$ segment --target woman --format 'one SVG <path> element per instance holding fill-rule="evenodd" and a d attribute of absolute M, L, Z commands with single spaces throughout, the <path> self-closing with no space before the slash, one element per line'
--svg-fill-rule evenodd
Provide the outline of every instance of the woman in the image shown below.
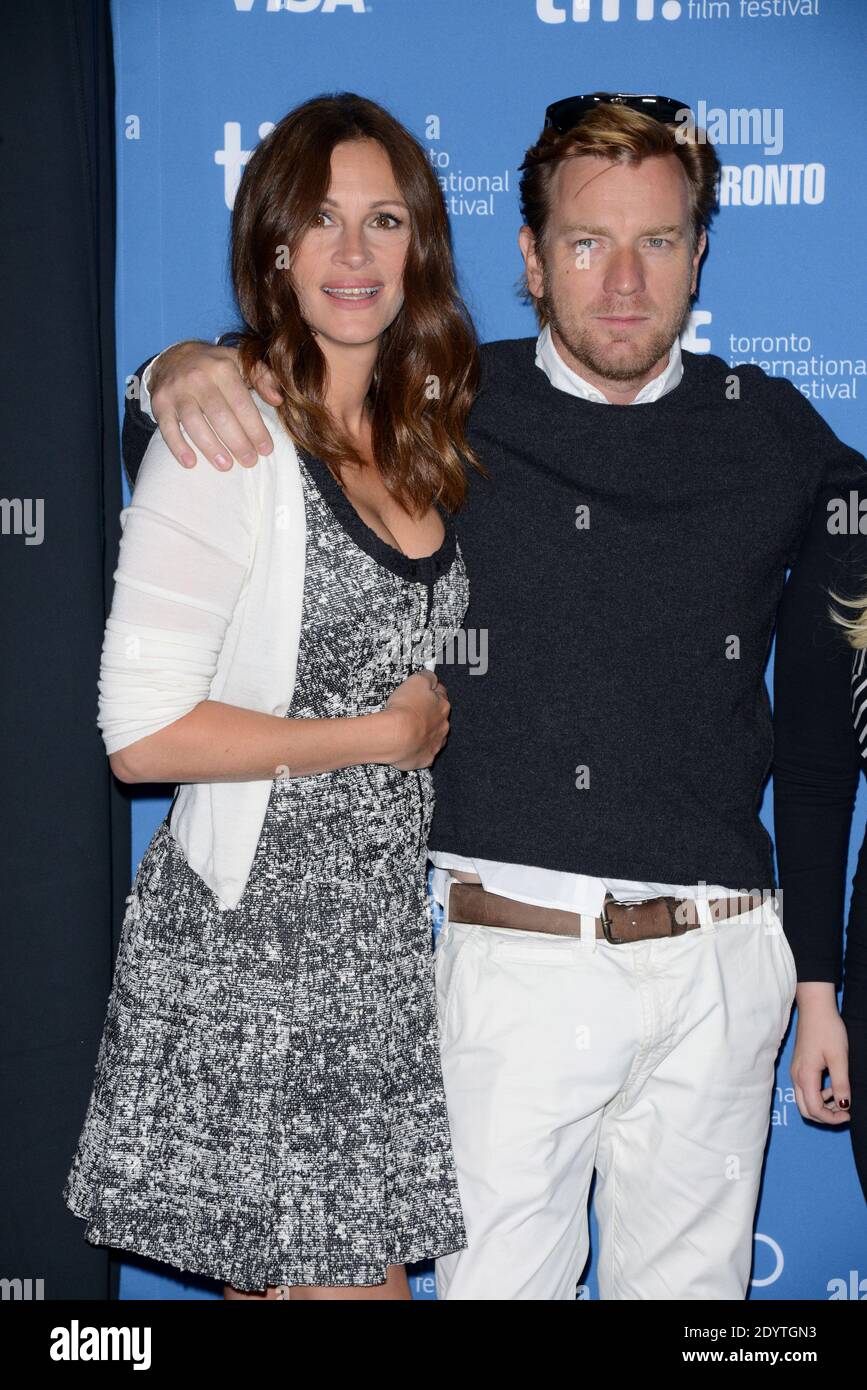
<path fill-rule="evenodd" d="M 114 771 L 125 781 L 183 783 L 138 867 L 125 919 L 92 1094 L 64 1195 L 92 1241 L 132 1250 L 223 1281 L 225 1298 L 410 1297 L 404 1264 L 463 1247 L 465 1238 L 440 1070 L 424 858 L 433 798 L 429 768 L 448 731 L 446 690 L 425 666 L 431 633 L 443 641 L 462 624 L 469 590 L 451 516 L 464 496 L 465 419 L 479 378 L 476 336 L 455 287 L 447 218 L 439 187 L 421 147 L 385 109 L 345 92 L 308 101 L 290 112 L 259 145 L 246 167 L 232 214 L 232 273 L 245 328 L 235 336 L 249 379 L 267 363 L 285 393 L 279 408 L 260 402 L 276 441 L 273 455 L 221 477 L 208 465 L 182 471 L 158 435 L 148 448 L 125 523 L 100 675 L 100 725 Z"/>
<path fill-rule="evenodd" d="M 799 1111 L 805 1119 L 832 1126 L 849 1122 L 857 1173 L 867 1198 L 867 839 L 862 845 L 853 885 L 844 956 L 842 931 L 849 838 L 860 771 L 867 756 L 867 672 L 862 668 L 867 641 L 867 544 L 861 534 L 838 531 L 829 519 L 828 499 L 820 497 L 779 609 L 774 662 L 774 821 L 786 933 L 796 959 L 798 1022 L 791 1072 Z M 854 480 L 865 462 L 852 450 Z M 837 990 L 844 986 L 841 1012 L 837 1006 Z M 848 618 L 840 607 L 854 610 Z"/>

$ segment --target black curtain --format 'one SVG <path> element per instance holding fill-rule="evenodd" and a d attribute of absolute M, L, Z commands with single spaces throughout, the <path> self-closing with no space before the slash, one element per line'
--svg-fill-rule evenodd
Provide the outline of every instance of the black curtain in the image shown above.
<path fill-rule="evenodd" d="M 2 738 L 3 745 L 0 1038 L 0 1279 L 43 1279 L 45 1299 L 117 1297 L 118 1262 L 106 1249 L 86 1243 L 83 1222 L 66 1209 L 61 1193 L 88 1101 L 130 871 L 129 803 L 112 777 L 96 723 L 97 679 L 102 634 L 116 565 L 121 500 L 114 333 L 115 192 L 113 63 L 109 0 L 53 0 L 3 8 L 0 53 L 2 197 L 0 231 L 6 329 L 0 385 L 2 457 L 0 555 L 3 617 Z"/>

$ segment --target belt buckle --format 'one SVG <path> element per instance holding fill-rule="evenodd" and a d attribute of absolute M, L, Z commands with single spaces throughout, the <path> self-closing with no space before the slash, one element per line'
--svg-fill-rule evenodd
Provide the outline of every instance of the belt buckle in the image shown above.
<path fill-rule="evenodd" d="M 608 899 L 608 895 L 606 895 L 601 908 L 600 915 L 605 939 L 611 944 L 626 944 L 626 938 L 616 936 L 612 934 L 612 923 L 606 912 L 606 903 Z M 618 901 L 611 895 L 611 901 Z"/>
<path fill-rule="evenodd" d="M 604 936 L 612 944 L 629 944 L 633 939 L 612 934 L 612 923 L 605 910 L 606 901 L 619 902 L 612 895 L 607 894 L 602 906 L 600 914 Z M 669 907 L 670 929 L 669 936 L 680 936 L 686 929 L 686 925 L 679 925 L 675 910 Z M 635 903 L 619 904 L 633 907 L 651 900 L 645 899 Z M 658 939 L 651 937 L 643 937 L 637 939 Z"/>

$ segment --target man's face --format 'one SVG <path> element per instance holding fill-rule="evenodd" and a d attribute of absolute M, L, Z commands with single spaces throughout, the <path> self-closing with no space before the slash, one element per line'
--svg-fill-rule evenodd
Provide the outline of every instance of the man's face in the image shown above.
<path fill-rule="evenodd" d="M 694 250 L 691 245 L 688 191 L 685 173 L 675 155 L 649 157 L 638 164 L 622 164 L 586 155 L 567 159 L 558 168 L 551 188 L 551 208 L 542 260 L 528 226 L 520 228 L 519 239 L 531 292 L 544 301 L 558 348 L 576 371 L 601 385 L 619 383 L 636 388 L 663 370 L 670 348 L 685 323 L 706 239 L 704 230 Z"/>

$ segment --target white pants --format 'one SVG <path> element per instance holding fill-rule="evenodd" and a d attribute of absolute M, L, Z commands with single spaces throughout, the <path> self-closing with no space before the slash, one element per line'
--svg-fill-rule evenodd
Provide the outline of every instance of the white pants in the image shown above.
<path fill-rule="evenodd" d="M 572 1300 L 589 1252 L 587 1200 L 594 1168 L 598 1177 L 594 1197 L 599 1232 L 598 1279 L 602 1299 L 740 1300 L 746 1297 L 752 1258 L 752 1230 L 770 1118 L 776 1059 L 797 988 L 793 956 L 772 901 L 751 913 L 714 924 L 702 904 L 703 925 L 680 936 L 616 945 L 588 936 L 577 939 L 449 921 L 450 876 L 435 962 L 444 1081 L 468 1241 L 467 1249 L 437 1259 L 437 1299 Z"/>

